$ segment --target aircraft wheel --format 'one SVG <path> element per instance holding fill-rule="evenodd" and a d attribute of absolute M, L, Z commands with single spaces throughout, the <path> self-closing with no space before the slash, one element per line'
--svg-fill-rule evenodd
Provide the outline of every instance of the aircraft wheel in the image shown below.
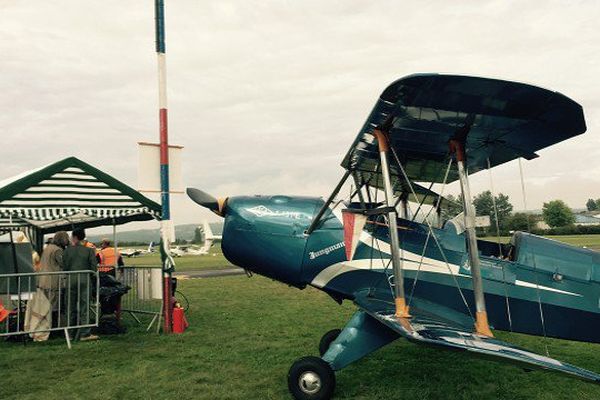
<path fill-rule="evenodd" d="M 330 346 L 333 341 L 337 339 L 337 338 L 341 332 L 341 329 L 334 329 L 325 333 L 322 337 L 319 344 L 319 352 L 320 356 L 322 356 L 326 353 Z"/>
<path fill-rule="evenodd" d="M 328 363 L 317 357 L 310 356 L 299 359 L 293 363 L 288 374 L 288 388 L 295 400 L 328 400 L 332 397 L 335 387 L 335 376 L 334 372 Z"/>

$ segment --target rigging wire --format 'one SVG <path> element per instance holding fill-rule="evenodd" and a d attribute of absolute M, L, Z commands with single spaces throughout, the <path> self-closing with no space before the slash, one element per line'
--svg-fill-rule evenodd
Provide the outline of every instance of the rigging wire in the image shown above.
<path fill-rule="evenodd" d="M 412 303 L 413 298 L 416 286 L 419 276 L 423 262 L 425 254 L 429 241 L 431 234 L 430 230 L 428 232 L 425 243 L 423 247 L 423 248 L 418 266 L 418 268 L 414 278 L 408 302 L 408 306 L 410 307 Z"/>
<path fill-rule="evenodd" d="M 430 238 L 432 232 L 428 229 L 428 234 L 425 242 L 419 263 L 417 271 L 414 278 L 409 299 L 408 305 L 411 305 L 414 293 L 419 276 L 421 268 L 423 263 L 424 257 Z M 450 158 L 444 177 L 443 183 L 437 198 L 437 203 L 435 204 L 435 208 L 439 208 L 443 194 L 447 181 L 447 180 L 452 163 L 452 159 Z M 429 215 L 429 212 L 425 217 L 426 220 Z M 433 206 L 429 211 L 433 210 Z"/>
<path fill-rule="evenodd" d="M 411 221 L 415 221 L 417 216 L 423 205 L 430 193 L 433 187 L 434 183 L 433 181 L 429 184 L 428 192 L 424 195 L 423 199 L 419 202 L 419 205 L 416 211 L 411 219 Z M 452 162 L 452 160 L 450 157 L 450 164 L 445 172 L 443 183 L 443 185 L 445 185 L 446 184 L 450 166 Z M 434 208 L 430 208 L 429 212 L 425 215 L 425 218 L 428 218 Z M 440 204 L 440 196 L 438 193 L 438 200 L 436 209 Z M 441 177 L 441 173 L 438 177 L 438 178 Z M 444 187 L 444 186 L 442 186 L 442 192 Z"/>
<path fill-rule="evenodd" d="M 541 299 L 541 294 L 539 286 L 539 281 L 537 269 L 535 252 L 534 250 L 533 259 L 534 274 L 536 282 L 536 289 L 538 304 L 540 315 L 541 326 L 542 328 L 544 340 L 544 345 L 547 357 L 550 357 L 547 334 L 546 331 L 545 321 L 542 304 Z"/>
<path fill-rule="evenodd" d="M 524 210 L 524 211 L 526 215 L 527 225 L 527 232 L 530 233 L 531 231 L 528 210 L 527 206 L 526 193 L 525 187 L 523 170 L 521 158 L 518 158 L 518 162 L 520 174 L 521 187 L 523 200 Z"/>
<path fill-rule="evenodd" d="M 458 290 L 462 300 L 473 322 L 475 321 L 474 317 L 471 311 L 467 301 L 455 275 L 450 267 L 450 266 L 444 251 L 437 237 L 434 232 L 430 222 L 426 220 L 426 223 L 439 250 L 441 254 L 445 264 L 453 279 L 454 283 Z M 390 147 L 395 159 L 398 164 L 401 171 L 405 179 L 408 181 L 408 176 L 404 168 L 401 163 L 399 158 L 394 148 Z M 409 187 L 416 200 L 418 197 L 412 186 L 409 181 Z"/>
<path fill-rule="evenodd" d="M 541 299 L 541 294 L 539 286 L 539 280 L 535 253 L 534 251 L 533 258 L 533 262 L 535 281 L 536 290 L 538 306 L 540 314 L 540 319 L 544 340 L 544 345 L 547 356 L 550 356 L 548 344 L 548 340 L 546 331 L 545 320 L 543 311 L 543 307 Z M 527 231 L 529 234 L 531 230 L 527 206 L 525 186 L 523 170 L 521 158 L 518 159 L 521 184 L 522 194 L 523 199 L 524 211 L 526 215 L 527 225 Z"/>
<path fill-rule="evenodd" d="M 370 266 L 372 269 L 373 258 L 373 254 L 376 245 L 379 254 L 379 258 L 382 264 L 383 268 L 383 274 L 375 280 L 373 286 L 372 284 L 372 289 L 376 289 L 380 282 L 385 278 L 387 282 L 393 298 L 394 296 L 394 290 L 390 281 L 388 273 L 387 273 L 392 260 L 389 258 L 387 266 L 382 256 L 383 252 L 382 252 L 378 242 L 375 237 L 375 233 L 377 228 L 377 224 L 383 216 L 381 215 L 377 215 L 375 221 L 375 227 L 371 236 L 371 255 Z M 375 192 L 374 196 L 375 204 L 377 204 L 379 191 L 375 186 Z"/>
<path fill-rule="evenodd" d="M 414 222 L 416 218 L 423 205 L 427 198 L 429 194 L 429 193 L 426 193 L 420 202 L 416 212 L 414 213 L 412 218 L 410 219 Z M 428 192 L 432 189 L 434 182 L 431 182 L 429 188 L 428 187 Z"/>
<path fill-rule="evenodd" d="M 374 234 L 376 228 L 374 228 L 373 232 L 371 235 L 371 239 L 370 262 L 369 266 L 371 271 L 373 268 L 373 258 L 375 238 Z M 367 191 L 369 199 L 370 200 L 371 200 L 370 187 L 371 186 L 367 186 Z M 371 286 L 373 287 L 369 288 L 369 292 L 371 292 L 371 289 L 375 290 L 375 289 L 376 284 Z M 377 204 L 377 191 L 375 194 L 375 204 Z M 378 218 L 377 216 L 374 221 L 377 222 Z M 384 275 L 385 273 L 385 267 L 384 269 Z"/>
<path fill-rule="evenodd" d="M 500 258 L 503 259 L 503 253 L 502 246 L 500 242 L 500 232 L 498 214 L 498 210 L 496 200 L 494 187 L 493 178 L 490 161 L 488 156 L 487 163 L 490 180 L 490 187 L 492 198 L 492 202 L 494 210 L 495 219 L 496 235 L 496 240 L 497 240 Z M 502 268 L 503 282 L 503 287 L 505 296 L 505 300 L 508 320 L 511 333 L 513 331 L 512 324 L 512 319 L 509 300 L 506 278 L 505 264 L 502 261 L 500 264 Z"/>

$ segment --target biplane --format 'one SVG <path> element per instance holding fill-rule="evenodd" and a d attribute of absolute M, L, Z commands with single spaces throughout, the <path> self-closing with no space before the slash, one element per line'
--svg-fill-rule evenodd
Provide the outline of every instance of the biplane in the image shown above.
<path fill-rule="evenodd" d="M 469 175 L 518 159 L 534 159 L 537 151 L 586 132 L 582 106 L 562 94 L 522 83 L 475 77 L 419 73 L 395 81 L 383 91 L 342 162 L 345 174 L 327 199 L 285 196 L 240 196 L 218 199 L 197 189 L 187 189 L 192 200 L 224 217 L 222 252 L 235 265 L 301 289 L 309 285 L 324 291 L 336 301 L 351 300 L 359 308 L 344 328 L 325 333 L 319 345 L 320 357 L 304 357 L 293 363 L 288 374 L 288 386 L 295 399 L 328 399 L 334 395 L 335 372 L 402 336 L 412 342 L 510 362 L 527 369 L 544 369 L 599 383 L 600 375 L 494 338 L 493 329 L 586 342 L 600 342 L 600 253 L 547 239 L 525 232 L 516 232 L 507 246 L 476 237 L 475 214 L 469 187 Z M 461 184 L 463 213 L 457 218 L 443 221 L 444 186 L 457 180 Z M 417 219 L 409 214 L 409 201 L 438 216 Z M 346 181 L 351 179 L 355 188 L 348 199 L 336 200 Z M 432 191 L 433 184 L 441 184 L 442 190 Z"/>

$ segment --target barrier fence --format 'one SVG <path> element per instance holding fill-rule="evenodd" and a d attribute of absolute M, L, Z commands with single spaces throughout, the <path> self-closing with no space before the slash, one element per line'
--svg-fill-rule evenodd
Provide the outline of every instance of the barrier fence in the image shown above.
<path fill-rule="evenodd" d="M 52 331 L 64 331 L 66 341 L 69 348 L 71 347 L 70 339 L 76 330 L 90 328 L 98 326 L 100 316 L 99 301 L 99 275 L 97 271 L 84 270 L 77 271 L 43 272 L 5 274 L 0 275 L 0 336 L 29 335 L 35 340 L 45 340 Z"/>
<path fill-rule="evenodd" d="M 117 273 L 117 280 L 131 288 L 121 299 L 121 311 L 129 313 L 138 323 L 142 323 L 138 315 L 143 315 L 152 316 L 151 321 L 146 330 L 151 330 L 153 324 L 157 321 L 157 329 L 160 329 L 160 320 L 162 313 L 163 286 L 162 270 L 162 266 L 127 266 L 120 267 Z"/>

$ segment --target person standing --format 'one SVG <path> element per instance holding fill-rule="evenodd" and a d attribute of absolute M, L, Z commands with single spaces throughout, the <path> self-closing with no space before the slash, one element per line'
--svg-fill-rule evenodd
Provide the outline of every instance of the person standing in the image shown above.
<path fill-rule="evenodd" d="M 97 254 L 97 258 L 99 259 L 99 271 L 108 273 L 115 276 L 115 265 L 120 267 L 124 266 L 123 260 L 121 255 L 117 248 L 111 246 L 111 243 L 109 239 L 103 239 L 101 243 L 101 247 Z"/>
<path fill-rule="evenodd" d="M 59 231 L 54 236 L 52 240 L 44 250 L 41 257 L 39 273 L 58 272 L 63 271 L 63 252 L 69 243 L 69 238 L 67 232 L 63 231 Z M 64 288 L 64 281 L 60 275 L 52 275 L 42 274 L 38 279 L 38 288 L 42 289 L 50 303 L 52 312 L 58 311 L 58 304 L 60 300 L 59 294 Z"/>
<path fill-rule="evenodd" d="M 90 320 L 90 309 L 89 304 L 92 297 L 92 287 L 90 274 L 72 274 L 70 279 L 69 290 L 69 300 L 71 315 L 71 325 L 88 325 Z M 97 271 L 97 262 L 95 250 L 84 245 L 85 241 L 85 232 L 82 228 L 73 229 L 72 236 L 72 246 L 66 248 L 63 255 L 63 263 L 65 271 Z M 91 329 L 90 327 L 76 329 L 72 335 L 73 339 L 82 341 L 97 340 L 100 338 L 91 334 Z"/>

